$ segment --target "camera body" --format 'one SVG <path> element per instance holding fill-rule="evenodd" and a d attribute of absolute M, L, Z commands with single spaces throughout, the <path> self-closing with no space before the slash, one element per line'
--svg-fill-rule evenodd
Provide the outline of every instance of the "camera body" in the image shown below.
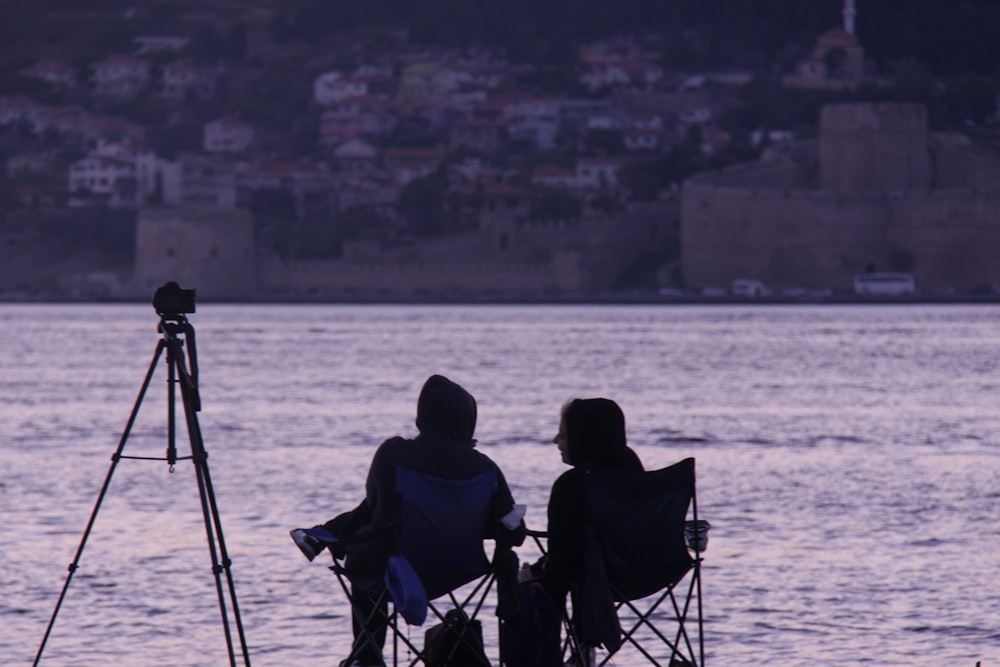
<path fill-rule="evenodd" d="M 195 312 L 195 290 L 181 288 L 177 282 L 169 281 L 155 291 L 152 301 L 155 311 L 162 317 L 174 317 L 184 314 Z"/>

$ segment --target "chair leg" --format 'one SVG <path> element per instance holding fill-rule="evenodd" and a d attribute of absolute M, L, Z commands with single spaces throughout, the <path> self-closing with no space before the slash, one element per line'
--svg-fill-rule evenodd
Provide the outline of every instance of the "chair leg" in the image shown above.
<path fill-rule="evenodd" d="M 416 667 L 426 665 L 428 658 L 426 647 L 418 646 L 407 634 L 401 623 L 401 617 L 393 606 L 388 591 L 383 588 L 378 596 L 372 596 L 363 589 L 353 584 L 335 568 L 329 568 L 337 574 L 340 585 L 351 606 L 352 626 L 354 638 L 351 651 L 346 661 L 358 660 L 365 664 L 390 664 L 394 666 Z M 459 599 L 454 591 L 448 592 L 448 600 L 454 608 L 471 611 L 469 619 L 475 619 L 486 603 L 495 578 L 491 574 L 477 582 L 470 592 Z M 493 663 L 486 654 L 483 637 L 472 629 L 473 624 L 467 622 L 455 639 L 453 651 L 461 651 L 476 656 L 474 663 L 476 667 L 493 667 Z M 445 616 L 436 605 L 431 604 L 427 607 L 433 618 L 442 623 L 446 622 Z M 383 655 L 388 632 L 392 633 L 391 656 Z"/>
<path fill-rule="evenodd" d="M 644 628 L 671 650 L 668 666 L 695 667 L 703 664 L 703 653 L 696 654 L 687 626 L 689 619 L 695 587 L 700 590 L 700 579 L 696 576 L 690 580 L 683 606 L 679 605 L 675 593 L 675 587 L 669 587 L 650 605 L 645 613 L 641 612 L 631 601 L 618 603 L 618 611 L 626 607 L 634 617 L 630 627 L 623 630 L 623 642 L 627 642 L 638 651 L 653 665 L 661 665 L 636 639 L 637 632 Z M 658 628 L 649 621 L 653 614 L 668 597 L 677 625 L 673 640 L 669 638 Z M 703 646 L 700 600 L 699 596 L 697 609 L 698 617 L 698 646 Z"/>
<path fill-rule="evenodd" d="M 351 594 L 352 623 L 354 639 L 349 660 L 358 660 L 366 664 L 381 664 L 384 659 L 382 654 L 388 625 L 392 622 L 388 609 L 387 594 L 384 590 L 374 599 L 365 591 L 355 588 Z"/>

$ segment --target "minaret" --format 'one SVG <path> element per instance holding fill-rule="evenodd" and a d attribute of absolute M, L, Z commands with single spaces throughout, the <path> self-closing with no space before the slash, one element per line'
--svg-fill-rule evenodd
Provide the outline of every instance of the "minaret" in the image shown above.
<path fill-rule="evenodd" d="M 856 12 L 854 4 L 854 0 L 845 0 L 843 12 L 844 28 L 845 31 L 852 35 L 855 35 L 855 22 Z"/>

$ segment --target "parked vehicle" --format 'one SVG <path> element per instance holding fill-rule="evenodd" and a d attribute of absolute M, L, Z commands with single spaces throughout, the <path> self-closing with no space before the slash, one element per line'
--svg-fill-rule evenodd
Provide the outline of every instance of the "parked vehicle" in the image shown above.
<path fill-rule="evenodd" d="M 737 296 L 750 297 L 754 298 L 759 297 L 768 296 L 773 292 L 762 281 L 754 279 L 737 279 L 732 282 L 731 289 L 732 295 Z"/>
<path fill-rule="evenodd" d="M 857 295 L 877 295 L 886 296 L 912 294 L 916 292 L 916 285 L 914 277 L 910 273 L 887 272 L 871 272 L 857 275 L 854 280 L 854 290 Z"/>

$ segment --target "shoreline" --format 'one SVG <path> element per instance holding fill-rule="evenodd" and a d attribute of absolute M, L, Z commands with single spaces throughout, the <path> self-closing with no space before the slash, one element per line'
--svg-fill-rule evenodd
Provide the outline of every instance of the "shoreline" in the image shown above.
<path fill-rule="evenodd" d="M 589 295 L 448 295 L 444 294 L 422 295 L 405 298 L 395 295 L 278 295 L 270 294 L 252 298 L 215 298 L 198 296 L 198 304 L 282 305 L 659 305 L 663 306 L 762 305 L 961 305 L 1000 304 L 1000 294 L 964 295 L 947 295 L 865 296 L 849 294 L 824 296 L 777 296 L 755 297 L 686 295 L 627 294 Z M 0 304 L 137 304 L 150 303 L 151 299 L 135 297 L 70 297 L 62 294 L 46 297 L 0 294 Z"/>

